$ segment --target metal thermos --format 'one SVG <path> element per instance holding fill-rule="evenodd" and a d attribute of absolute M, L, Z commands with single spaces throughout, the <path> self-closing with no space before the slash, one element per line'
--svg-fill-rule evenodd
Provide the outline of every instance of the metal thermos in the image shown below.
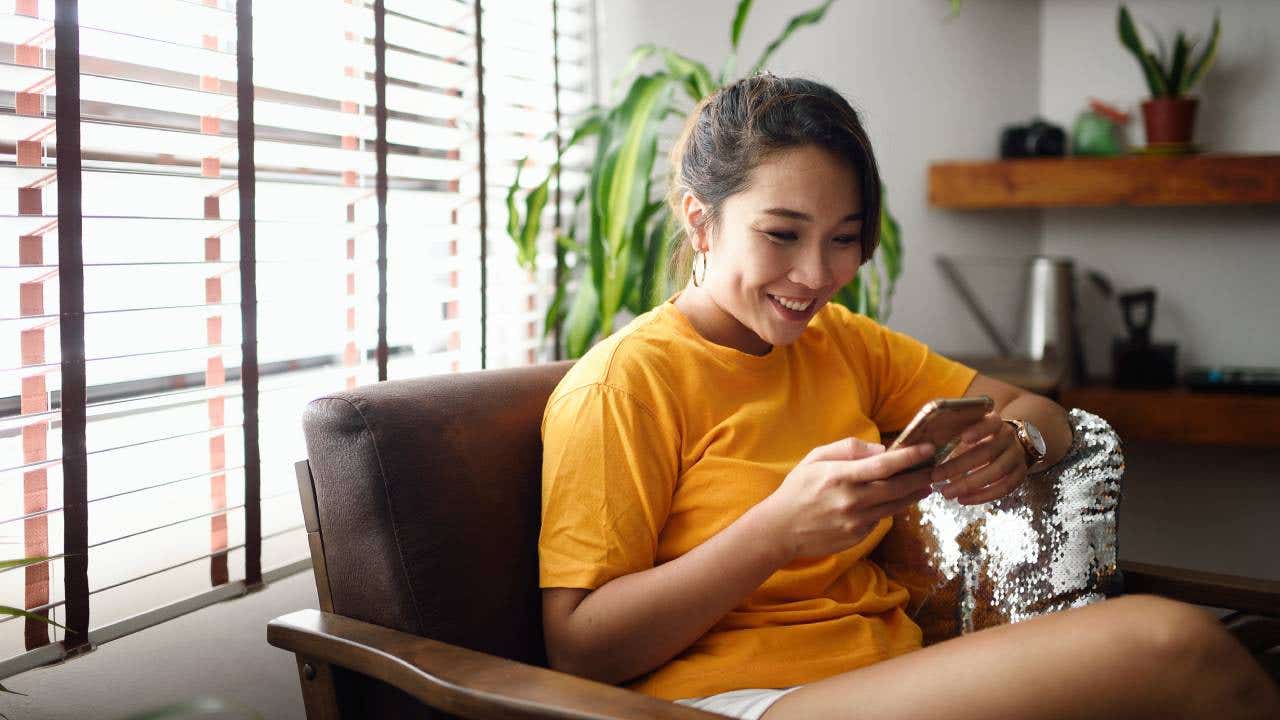
<path fill-rule="evenodd" d="M 1075 375 L 1081 363 L 1075 317 L 1074 268 L 1071 259 L 1061 257 L 1035 256 L 1029 262 L 1026 300 L 1022 335 L 1018 344 L 1019 353 L 1032 360 L 1056 360 L 1066 363 L 1070 372 Z"/>
<path fill-rule="evenodd" d="M 1085 372 L 1083 354 L 1076 324 L 1076 305 L 1073 262 L 1067 257 L 1031 256 L 1025 266 L 1026 291 L 1016 343 L 1008 342 L 990 315 L 983 307 L 974 290 L 965 279 L 953 259 L 939 254 L 936 259 L 944 275 L 957 292 L 997 351 L 1000 358 L 1020 358 L 1037 362 L 1058 363 L 1063 370 L 1062 379 L 1071 384 L 1084 379 Z"/>

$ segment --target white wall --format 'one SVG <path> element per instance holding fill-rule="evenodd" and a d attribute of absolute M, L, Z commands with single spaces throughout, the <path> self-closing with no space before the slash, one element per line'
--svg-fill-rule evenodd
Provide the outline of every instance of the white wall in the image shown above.
<path fill-rule="evenodd" d="M 768 66 L 777 75 L 803 75 L 833 85 L 861 111 L 877 155 L 893 212 L 901 223 L 906 254 L 904 274 L 896 294 L 890 324 L 952 353 L 991 353 L 990 346 L 940 276 L 932 258 L 938 253 L 989 255 L 1029 255 L 1038 250 L 1041 220 L 1036 212 L 944 213 L 926 208 L 926 168 L 932 159 L 993 156 L 999 127 L 1010 121 L 1025 121 L 1035 114 L 1039 101 L 1040 4 L 1018 0 L 967 1 L 959 17 L 949 21 L 949 3 L 933 0 L 841 0 L 833 5 L 822 23 L 796 32 Z M 718 68 L 727 53 L 735 0 L 703 0 L 693 3 L 670 0 L 601 0 L 601 63 L 605 89 L 622 68 L 633 47 L 646 41 L 664 45 Z M 757 2 L 744 31 L 739 69 L 745 71 L 790 17 L 817 2 Z"/>
<path fill-rule="evenodd" d="M 1178 342 L 1182 364 L 1280 365 L 1280 291 L 1275 284 L 1280 265 L 1280 207 L 1259 207 L 1056 210 L 1044 213 L 1044 250 L 1048 253 L 1073 255 L 1080 266 L 1101 269 L 1121 287 L 1156 286 L 1158 295 L 1154 333 L 1157 340 Z M 1201 97 L 1195 140 L 1208 152 L 1275 153 L 1280 150 L 1280 4 L 1274 0 L 1230 0 L 1213 4 L 1196 0 L 1128 0 L 1127 5 L 1140 24 L 1146 20 L 1165 34 L 1179 27 L 1206 38 L 1216 6 L 1221 9 L 1222 29 L 1217 62 L 1194 93 Z M 1068 126 L 1092 95 L 1135 112 L 1129 128 L 1133 145 L 1144 144 L 1139 103 L 1148 93 L 1137 63 L 1116 38 L 1115 0 L 1045 0 L 1042 6 L 1040 104 L 1046 117 Z M 1110 332 L 1095 323 L 1088 342 L 1092 367 L 1105 367 Z M 1109 324 L 1118 322 L 1118 313 L 1110 313 Z"/>

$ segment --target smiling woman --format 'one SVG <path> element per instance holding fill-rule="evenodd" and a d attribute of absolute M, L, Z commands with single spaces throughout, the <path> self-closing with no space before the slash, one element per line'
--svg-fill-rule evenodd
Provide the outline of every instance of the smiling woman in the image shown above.
<path fill-rule="evenodd" d="M 863 260 L 861 234 L 864 223 L 858 180 L 844 160 L 824 149 L 808 146 L 777 152 L 755 169 L 750 186 L 724 200 L 717 213 L 690 191 L 683 195 L 678 215 L 691 227 L 703 229 L 691 235 L 691 242 L 706 259 L 705 279 L 696 287 L 687 289 L 676 301 L 676 305 L 709 340 L 754 354 L 766 354 L 771 346 L 793 343 L 816 313 L 839 289 L 851 281 Z M 707 215 L 716 216 L 717 232 L 705 232 Z"/>
<path fill-rule="evenodd" d="M 704 100 L 691 115 L 672 154 L 673 180 L 668 201 L 689 242 L 679 242 L 672 259 L 673 279 L 683 275 L 694 254 L 703 268 L 716 267 L 705 288 L 699 279 L 675 303 L 707 338 L 757 355 L 768 351 L 769 345 L 792 343 L 820 308 L 855 277 L 861 264 L 872 257 L 879 239 L 881 205 L 879 173 L 870 143 L 855 110 L 842 96 L 820 83 L 799 79 L 780 79 L 766 73 Z"/>
<path fill-rule="evenodd" d="M 962 504 L 977 504 L 1008 495 L 1036 468 L 1058 462 L 1071 442 L 1065 411 L 1057 404 L 987 377 L 830 300 L 875 252 L 881 208 L 875 159 L 855 111 L 835 91 L 814 82 L 763 75 L 744 79 L 715 93 L 695 109 L 673 156 L 672 210 L 686 228 L 675 272 L 683 274 L 690 253 L 698 257 L 685 288 L 590 350 L 564 377 L 548 401 L 543 420 L 542 519 L 539 552 L 547 656 L 551 667 L 739 718 L 880 717 L 1143 717 L 1175 714 L 1194 706 L 1188 716 L 1246 717 L 1278 707 L 1276 695 L 1246 652 L 1221 628 L 1187 605 L 1130 597 L 923 646 L 921 630 L 904 611 L 909 593 L 869 557 L 900 512 L 932 493 L 934 483 Z M 940 466 L 917 469 L 935 450 L 927 443 L 885 450 L 881 434 L 900 431 L 930 399 L 987 395 L 994 410 L 962 430 L 960 450 Z M 1023 443 L 1028 434 L 1044 440 L 1033 449 Z"/>

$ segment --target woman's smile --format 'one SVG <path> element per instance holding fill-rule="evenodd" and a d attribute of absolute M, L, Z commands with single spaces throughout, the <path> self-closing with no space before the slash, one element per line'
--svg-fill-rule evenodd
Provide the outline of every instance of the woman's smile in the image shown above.
<path fill-rule="evenodd" d="M 794 298 L 767 294 L 770 304 L 781 318 L 787 321 L 807 323 L 814 315 L 820 304 L 816 298 Z"/>

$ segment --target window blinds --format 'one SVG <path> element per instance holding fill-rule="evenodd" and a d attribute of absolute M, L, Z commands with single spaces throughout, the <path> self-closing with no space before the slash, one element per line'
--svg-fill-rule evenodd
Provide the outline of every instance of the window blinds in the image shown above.
<path fill-rule="evenodd" d="M 51 556 L 50 562 L 0 571 L 0 602 L 44 614 L 100 643 L 310 564 L 291 464 L 306 454 L 299 419 L 313 397 L 386 378 L 531 363 L 551 356 L 541 326 L 555 265 L 549 229 L 542 241 L 538 277 L 519 269 L 505 228 L 505 191 L 519 157 L 532 156 L 523 179 L 536 183 L 555 157 L 548 134 L 589 100 L 591 21 L 588 3 L 318 0 L 306 5 L 306 37 L 298 37 L 300 4 L 283 0 L 156 0 L 129 4 L 101 0 L 12 0 L 0 4 L 0 267 L 6 292 L 0 304 L 0 335 L 5 349 L 0 408 L 0 559 Z M 68 655 L 86 638 L 30 619 L 0 619 L 0 677 Z M 564 198 L 585 181 L 580 171 L 562 173 Z"/>
<path fill-rule="evenodd" d="M 548 202 L 542 224 L 544 231 L 538 244 L 537 275 L 532 277 L 516 263 L 516 247 L 505 232 L 506 192 L 515 175 L 518 160 L 528 156 L 520 179 L 527 188 L 541 181 L 555 160 L 556 143 L 546 137 L 557 128 L 558 115 L 570 120 L 588 107 L 591 97 L 588 84 L 591 56 L 589 39 L 590 11 L 589 4 L 540 0 L 517 3 L 488 0 L 484 1 L 485 52 L 486 146 L 488 165 L 486 198 L 489 216 L 487 346 L 490 350 L 489 367 L 510 367 L 550 359 L 545 352 L 551 347 L 541 341 L 549 287 L 554 287 L 556 202 Z M 576 148 L 567 156 L 559 179 L 563 197 L 568 201 L 587 182 L 584 170 L 591 156 Z"/>

